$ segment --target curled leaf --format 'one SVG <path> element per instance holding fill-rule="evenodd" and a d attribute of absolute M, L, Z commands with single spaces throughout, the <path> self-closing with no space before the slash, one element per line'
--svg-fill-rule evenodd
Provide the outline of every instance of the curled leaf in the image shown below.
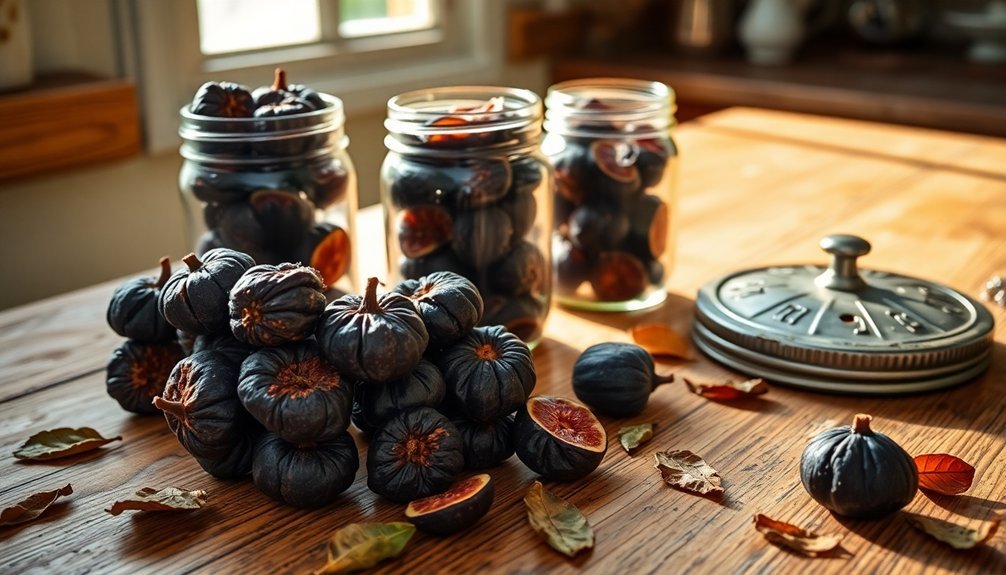
<path fill-rule="evenodd" d="M 619 439 L 621 445 L 625 451 L 630 453 L 640 445 L 650 440 L 653 434 L 653 425 L 651 422 L 621 427 L 618 431 Z"/>
<path fill-rule="evenodd" d="M 547 541 L 552 548 L 570 557 L 585 549 L 592 548 L 594 543 L 593 531 L 583 514 L 574 506 L 543 488 L 539 481 L 534 481 L 524 498 L 529 523 L 534 530 Z"/>
<path fill-rule="evenodd" d="M 660 472 L 665 483 L 684 490 L 702 495 L 719 495 L 723 493 L 720 474 L 699 456 L 687 450 L 668 451 L 655 453 L 655 466 Z"/>
<path fill-rule="evenodd" d="M 14 525 L 31 521 L 39 517 L 60 497 L 72 494 L 72 486 L 68 484 L 60 489 L 32 494 L 24 500 L 11 507 L 5 508 L 0 514 L 0 526 Z"/>
<path fill-rule="evenodd" d="M 687 379 L 684 380 L 686 385 L 691 392 L 716 401 L 730 401 L 762 395 L 768 392 L 768 387 L 763 379 L 757 378 L 739 382 L 731 380 L 716 384 L 695 384 Z"/>
<path fill-rule="evenodd" d="M 758 513 L 754 518 L 755 528 L 771 543 L 810 557 L 818 557 L 825 554 L 829 554 L 839 548 L 843 535 L 820 535 L 803 529 L 791 524 L 773 519 Z"/>
<path fill-rule="evenodd" d="M 641 324 L 630 329 L 630 333 L 635 343 L 654 356 L 661 357 L 670 357 L 687 360 L 692 359 L 692 349 L 687 339 L 668 326 L 661 324 Z"/>
<path fill-rule="evenodd" d="M 166 488 L 159 490 L 148 487 L 137 491 L 134 498 L 114 502 L 107 512 L 114 516 L 118 515 L 127 510 L 152 511 L 167 511 L 200 509 L 206 504 L 207 492 L 202 490 L 188 491 L 173 487 Z"/>
<path fill-rule="evenodd" d="M 919 476 L 919 487 L 925 489 L 948 495 L 960 494 L 969 489 L 972 484 L 975 473 L 975 468 L 959 458 L 948 454 L 925 454 L 914 457 Z"/>
<path fill-rule="evenodd" d="M 114 441 L 121 440 L 121 436 L 107 439 L 91 427 L 76 428 L 59 428 L 40 432 L 33 435 L 19 448 L 14 452 L 14 456 L 19 459 L 36 460 L 48 460 L 70 456 L 96 449 Z"/>
<path fill-rule="evenodd" d="M 903 514 L 907 521 L 915 528 L 926 533 L 932 537 L 956 549 L 970 549 L 989 540 L 996 532 L 1002 519 L 998 517 L 992 521 L 984 523 L 977 529 L 968 528 L 943 520 L 911 513 L 905 512 Z"/>
<path fill-rule="evenodd" d="M 328 559 L 326 564 L 313 573 L 320 575 L 327 574 L 345 573 L 369 568 L 386 559 L 399 555 L 415 532 L 415 526 L 406 522 L 392 522 L 388 523 L 354 523 L 338 529 L 327 543 Z"/>

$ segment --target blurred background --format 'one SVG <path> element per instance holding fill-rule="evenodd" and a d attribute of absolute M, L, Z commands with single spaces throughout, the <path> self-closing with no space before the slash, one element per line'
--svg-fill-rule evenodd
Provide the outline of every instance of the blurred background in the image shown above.
<path fill-rule="evenodd" d="M 342 97 L 346 105 L 349 152 L 357 168 L 361 207 L 379 202 L 378 173 L 385 152 L 383 123 L 387 98 L 407 90 L 441 85 L 490 84 L 528 88 L 542 95 L 552 82 L 579 77 L 612 76 L 660 80 L 676 89 L 679 124 L 730 106 L 756 106 L 1006 137 L 1006 0 L 283 0 L 0 0 L 0 259 L 0 310 L 153 267 L 163 254 L 177 260 L 191 250 L 178 191 L 178 112 L 201 84 L 209 80 L 238 82 L 253 87 L 271 84 L 274 67 L 285 67 L 291 81 Z"/>

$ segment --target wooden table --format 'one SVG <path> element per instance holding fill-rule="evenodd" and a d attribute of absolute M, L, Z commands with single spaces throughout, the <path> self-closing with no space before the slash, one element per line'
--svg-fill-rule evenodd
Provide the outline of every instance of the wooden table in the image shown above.
<path fill-rule="evenodd" d="M 984 546 L 964 553 L 952 550 L 911 529 L 899 515 L 873 522 L 838 519 L 812 501 L 799 485 L 798 460 L 810 434 L 823 427 L 848 422 L 857 411 L 874 414 L 876 428 L 894 437 L 909 453 L 950 452 L 974 464 L 978 474 L 969 493 L 955 497 L 918 495 L 908 509 L 973 525 L 1006 510 L 1006 327 L 1006 311 L 993 307 L 998 325 L 992 370 L 978 380 L 948 391 L 900 398 L 841 398 L 776 387 L 762 400 L 730 405 L 710 402 L 673 383 L 656 391 L 643 415 L 629 420 L 604 419 L 610 448 L 599 470 L 585 480 L 545 485 L 583 510 L 596 531 L 596 548 L 570 561 L 549 548 L 527 526 L 521 497 L 535 476 L 514 457 L 492 472 L 498 483 L 493 511 L 469 533 L 444 539 L 417 534 L 402 557 L 376 570 L 391 573 L 469 572 L 716 573 L 749 572 L 920 572 L 990 573 L 1006 571 L 1006 544 L 1001 533 Z M 681 149 L 678 259 L 665 306 L 652 312 L 620 315 L 552 311 L 543 343 L 535 351 L 539 393 L 570 395 L 570 370 L 579 352 L 593 342 L 630 339 L 624 329 L 641 321 L 665 321 L 684 331 L 690 324 L 695 290 L 710 278 L 732 270 L 776 263 L 826 261 L 816 246 L 819 236 L 835 232 L 856 233 L 873 241 L 874 252 L 862 260 L 863 266 L 919 275 L 973 294 L 993 273 L 1006 273 L 1006 141 L 970 136 L 748 109 L 731 109 L 681 127 L 674 135 Z M 402 508 L 367 491 L 362 471 L 339 503 L 314 512 L 282 507 L 259 493 L 249 481 L 223 482 L 204 474 L 173 438 L 161 417 L 131 417 L 104 393 L 104 363 L 120 340 L 104 324 L 104 309 L 115 282 L 0 313 L 0 449 L 3 453 L 0 505 L 7 507 L 32 492 L 73 483 L 74 493 L 39 521 L 0 531 L 0 571 L 7 573 L 162 572 L 245 573 L 304 572 L 324 563 L 323 543 L 334 530 L 348 522 L 401 520 Z M 61 426 L 93 426 L 107 436 L 123 435 L 123 442 L 67 462 L 22 464 L 8 454 L 33 432 Z M 756 512 L 818 531 L 843 533 L 851 559 L 807 559 L 770 546 L 751 526 Z M 722 475 L 726 493 L 722 501 L 698 497 L 663 485 L 652 463 L 654 451 L 686 448 L 702 455 Z M 171 485 L 210 492 L 210 507 L 193 513 L 111 516 L 103 511 L 112 501 L 142 487 Z M 616 430 L 625 423 L 656 421 L 656 437 L 631 457 L 617 447 Z M 692 362 L 660 365 L 660 369 L 703 381 L 733 375 L 702 357 Z M 375 211 L 363 214 L 365 233 L 380 238 Z"/>

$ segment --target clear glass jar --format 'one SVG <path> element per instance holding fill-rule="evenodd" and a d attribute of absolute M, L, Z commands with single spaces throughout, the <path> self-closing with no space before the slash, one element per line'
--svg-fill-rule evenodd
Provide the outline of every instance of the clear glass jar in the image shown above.
<path fill-rule="evenodd" d="M 669 133 L 674 124 L 674 93 L 664 83 L 622 79 L 597 78 L 569 81 L 550 86 L 546 99 L 545 140 L 542 147 L 554 167 L 556 180 L 553 227 L 554 290 L 557 302 L 570 307 L 606 311 L 638 310 L 656 306 L 666 299 L 665 283 L 673 265 L 675 238 L 677 148 Z"/>
<path fill-rule="evenodd" d="M 191 114 L 188 104 L 180 110 L 183 163 L 179 175 L 179 187 L 185 204 L 193 250 L 198 256 L 215 247 L 225 247 L 248 253 L 260 264 L 299 262 L 318 269 L 328 286 L 350 293 L 358 286 L 351 262 L 357 201 L 356 174 L 347 151 L 348 139 L 344 131 L 345 118 L 341 99 L 322 93 L 326 108 L 302 114 L 261 118 L 220 118 Z"/>
<path fill-rule="evenodd" d="M 541 99 L 531 91 L 504 87 L 472 86 L 432 88 L 398 95 L 388 102 L 386 145 L 389 151 L 382 165 L 381 188 L 387 238 L 388 261 L 393 281 L 416 278 L 444 269 L 464 275 L 478 287 L 486 304 L 481 325 L 502 325 L 532 345 L 540 339 L 551 300 L 550 250 L 551 208 L 554 180 L 547 161 L 540 151 L 542 111 Z"/>

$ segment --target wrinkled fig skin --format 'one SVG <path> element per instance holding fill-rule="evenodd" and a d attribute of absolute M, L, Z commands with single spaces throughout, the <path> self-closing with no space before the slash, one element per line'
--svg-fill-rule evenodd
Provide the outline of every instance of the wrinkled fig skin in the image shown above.
<path fill-rule="evenodd" d="M 172 371 L 161 397 L 154 397 L 153 404 L 163 412 L 169 427 L 189 453 L 196 457 L 219 458 L 229 453 L 234 442 L 246 432 L 249 424 L 253 424 L 241 404 L 236 391 L 238 374 L 237 367 L 223 356 L 213 351 L 205 351 L 190 356 L 180 361 Z"/>
<path fill-rule="evenodd" d="M 383 383 L 360 382 L 356 385 L 355 398 L 364 426 L 373 429 L 379 427 L 386 421 L 400 412 L 417 407 L 438 407 L 443 401 L 446 395 L 446 386 L 438 367 L 423 358 L 409 375 L 402 379 Z"/>
<path fill-rule="evenodd" d="M 252 468 L 253 480 L 257 488 L 271 498 L 288 505 L 300 508 L 316 508 L 325 506 L 335 501 L 337 497 L 352 485 L 359 466 L 359 455 L 353 437 L 346 432 L 333 440 L 309 445 L 299 446 L 286 442 L 274 434 L 266 433 L 260 439 L 255 450 Z"/>
<path fill-rule="evenodd" d="M 528 399 L 536 383 L 536 375 L 532 356 L 527 344 L 501 326 L 476 327 L 471 333 L 441 355 L 439 365 L 447 385 L 449 402 L 469 419 L 489 423 L 516 410 Z"/>
<path fill-rule="evenodd" d="M 254 260 L 246 254 L 223 248 L 208 250 L 200 260 L 192 253 L 182 259 L 188 267 L 175 272 L 162 288 L 158 302 L 158 310 L 171 325 L 188 333 L 196 335 L 215 333 L 225 333 L 230 331 L 228 304 L 231 289 L 245 271 L 255 265 Z"/>
<path fill-rule="evenodd" d="M 412 371 L 421 359 L 429 341 L 428 332 L 412 301 L 403 295 L 389 292 L 376 297 L 377 278 L 369 278 L 366 296 L 346 295 L 332 302 L 323 312 L 316 331 L 317 339 L 326 358 L 334 364 L 341 373 L 354 379 L 381 383 L 405 377 Z"/>
<path fill-rule="evenodd" d="M 367 460 L 368 487 L 374 492 L 395 502 L 405 503 L 417 498 L 429 496 L 447 489 L 463 469 L 464 463 L 462 442 L 457 429 L 447 418 L 432 408 L 422 407 L 403 412 L 393 418 L 380 430 L 374 433 L 369 446 Z"/>
<path fill-rule="evenodd" d="M 513 426 L 513 439 L 516 455 L 526 466 L 547 479 L 562 481 L 571 481 L 579 479 L 587 475 L 597 468 L 605 455 L 605 451 L 595 452 L 572 445 L 556 438 L 532 419 L 525 404 L 517 411 Z"/>
<path fill-rule="evenodd" d="M 218 352 L 226 357 L 234 364 L 239 367 L 244 360 L 252 353 L 256 351 L 256 347 L 240 341 L 235 338 L 232 333 L 225 333 L 223 334 L 217 334 L 196 336 L 193 340 L 191 353 L 197 353 L 203 351 L 214 351 Z"/>
<path fill-rule="evenodd" d="M 260 428 L 254 427 L 244 436 L 238 439 L 231 447 L 229 453 L 223 456 L 214 458 L 207 458 L 195 457 L 196 461 L 204 471 L 217 478 L 227 480 L 243 478 L 251 473 L 254 452 L 256 443 L 262 432 Z"/>
<path fill-rule="evenodd" d="M 248 269 L 231 289 L 229 302 L 230 328 L 235 338 L 252 345 L 261 346 L 275 346 L 302 340 L 313 334 L 319 317 L 327 302 L 324 293 L 325 285 L 320 275 L 312 268 L 289 263 L 283 263 L 278 265 L 259 265 Z"/>
<path fill-rule="evenodd" d="M 151 276 L 132 279 L 118 287 L 113 294 L 107 310 L 106 317 L 109 326 L 119 335 L 144 343 L 157 343 L 173 341 L 176 337 L 175 328 L 166 321 L 158 311 L 157 302 L 161 288 L 171 275 L 170 260 L 166 257 L 160 259 L 161 271 L 160 276 Z"/>
<path fill-rule="evenodd" d="M 163 391 L 173 368 L 185 355 L 180 345 L 173 341 L 166 343 L 143 343 L 132 340 L 126 340 L 114 351 L 107 364 L 106 377 L 106 390 L 110 396 L 116 400 L 123 409 L 138 414 L 155 415 L 161 412 L 152 404 L 153 398 L 160 395 Z"/>
<path fill-rule="evenodd" d="M 657 385 L 670 381 L 674 378 L 655 375 L 653 359 L 647 351 L 637 345 L 617 342 L 605 342 L 587 348 L 576 361 L 573 368 L 572 387 L 578 399 L 595 411 L 613 417 L 629 417 L 640 414 L 646 406 L 650 395 Z"/>
<path fill-rule="evenodd" d="M 800 464 L 801 482 L 812 498 L 826 508 L 841 516 L 858 519 L 873 519 L 886 516 L 906 506 L 915 496 L 918 486 L 918 473 L 913 458 L 885 434 L 870 431 L 868 423 L 857 432 L 853 427 L 845 426 L 827 430 L 816 436 L 804 450 Z"/>
<path fill-rule="evenodd" d="M 464 419 L 453 419 L 452 423 L 456 426 L 462 438 L 465 469 L 474 470 L 480 470 L 494 467 L 502 463 L 513 455 L 515 451 L 513 440 L 513 425 L 514 417 L 510 415 L 489 423 L 474 422 Z"/>
<path fill-rule="evenodd" d="M 331 440 L 344 433 L 349 426 L 353 397 L 353 389 L 350 381 L 341 376 L 334 366 L 322 357 L 315 341 L 307 341 L 276 348 L 263 348 L 249 356 L 241 366 L 238 382 L 237 392 L 242 404 L 252 416 L 267 429 L 289 442 L 299 444 Z"/>
<path fill-rule="evenodd" d="M 439 348 L 452 344 L 469 332 L 481 319 L 484 309 L 484 303 L 478 289 L 472 282 L 459 274 L 448 271 L 440 271 L 415 279 L 406 280 L 397 285 L 393 291 L 411 299 L 423 320 L 430 337 L 430 345 Z"/>

